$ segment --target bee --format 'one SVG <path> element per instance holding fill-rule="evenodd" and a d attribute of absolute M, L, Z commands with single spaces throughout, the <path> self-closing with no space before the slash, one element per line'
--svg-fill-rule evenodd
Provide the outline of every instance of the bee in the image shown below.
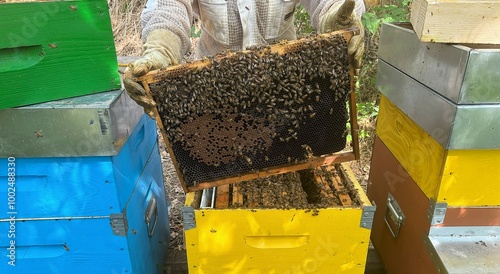
<path fill-rule="evenodd" d="M 245 156 L 244 157 L 245 161 L 250 165 L 252 165 L 252 161 L 249 157 Z"/>

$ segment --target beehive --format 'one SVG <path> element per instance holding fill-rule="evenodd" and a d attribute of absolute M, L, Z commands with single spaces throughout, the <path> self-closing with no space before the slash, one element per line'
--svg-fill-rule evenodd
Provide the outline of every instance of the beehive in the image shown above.
<path fill-rule="evenodd" d="M 242 52 L 225 54 L 197 62 L 154 72 L 138 79 L 157 104 L 157 123 L 163 126 L 165 139 L 171 156 L 187 195 L 183 216 L 189 271 L 193 273 L 244 273 L 305 272 L 328 273 L 334 272 L 363 273 L 366 260 L 369 232 L 374 209 L 348 168 L 330 166 L 336 162 L 356 159 L 357 142 L 355 96 L 351 91 L 353 85 L 352 72 L 347 53 L 347 44 L 356 29 L 309 37 L 296 41 L 283 42 L 269 47 L 255 47 Z M 346 145 L 346 123 L 350 116 L 354 143 L 352 151 L 340 152 Z M 318 168 L 317 172 L 311 173 L 306 170 Z M 349 97 L 349 114 L 346 102 Z"/>
<path fill-rule="evenodd" d="M 161 273 L 157 266 L 163 264 L 169 241 L 168 212 L 163 180 L 156 125 L 124 91 L 118 90 L 18 108 L 0 110 L 0 123 L 14 130 L 1 132 L 0 139 L 0 165 L 10 167 L 10 187 L 0 188 L 0 196 L 14 196 L 10 209 L 0 213 L 0 229 L 7 231 L 12 230 L 15 238 L 0 237 L 0 254 L 4 259 L 0 265 L 0 273 L 86 273 Z M 0 180 L 7 182 L 7 173 L 2 173 Z M 15 224 L 10 222 L 14 216 Z"/>
<path fill-rule="evenodd" d="M 345 103 L 351 91 L 351 81 L 347 45 L 351 32 L 339 32 L 335 34 L 310 37 L 302 40 L 269 47 L 256 47 L 245 51 L 212 58 L 199 62 L 169 69 L 159 73 L 152 79 L 145 78 L 155 102 L 182 181 L 190 188 L 204 182 L 258 172 L 267 168 L 304 163 L 303 169 L 308 167 L 310 158 L 336 153 L 346 146 L 346 123 L 349 117 Z"/>
<path fill-rule="evenodd" d="M 322 198 L 332 194 L 338 199 L 309 201 L 302 196 L 302 204 L 296 207 L 289 206 L 298 201 L 292 201 L 286 196 L 293 195 L 298 198 L 302 184 L 311 186 L 307 174 L 287 173 L 272 179 L 267 178 L 260 181 L 261 187 L 255 187 L 256 182 L 241 182 L 231 186 L 230 199 L 223 197 L 225 191 L 216 190 L 215 208 L 207 208 L 202 203 L 202 192 L 188 193 L 183 212 L 188 265 L 189 273 L 364 273 L 370 233 L 370 219 L 375 211 L 345 162 L 341 165 L 324 167 L 326 172 L 308 173 L 315 178 L 315 189 L 320 192 L 326 188 L 325 181 L 335 181 L 336 175 L 342 178 L 337 186 L 331 185 L 332 192 L 326 191 Z M 259 195 L 249 190 L 240 190 L 251 186 L 261 190 Z M 315 195 L 307 187 L 302 189 L 303 195 Z M 287 191 L 282 188 L 278 192 L 276 186 L 288 186 Z M 265 187 L 271 181 L 272 185 Z"/>
<path fill-rule="evenodd" d="M 417 37 L 408 25 L 386 25 L 382 28 L 381 43 L 388 45 L 401 40 L 401 47 L 387 47 L 379 51 L 380 62 L 377 77 L 377 86 L 383 95 L 380 105 L 380 113 L 377 126 L 377 134 L 388 147 L 429 198 L 439 202 L 445 202 L 452 206 L 498 206 L 500 202 L 497 197 L 500 190 L 498 186 L 499 178 L 495 167 L 500 158 L 500 144 L 495 137 L 500 133 L 500 120 L 492 118 L 500 116 L 500 91 L 498 87 L 500 75 L 496 65 L 500 59 L 500 46 L 452 45 L 419 42 Z M 484 182 L 482 188 L 470 183 L 478 180 Z M 411 66 L 417 62 L 422 64 L 419 66 Z"/>
<path fill-rule="evenodd" d="M 103 0 L 76 0 L 72 1 L 45 1 L 14 3 L 0 3 L 1 22 L 0 39 L 0 94 L 2 98 L 0 102 L 0 109 L 27 105 L 100 92 L 119 89 L 120 83 L 112 30 L 108 9 L 107 2 Z"/>
<path fill-rule="evenodd" d="M 499 224 L 498 215 L 500 206 L 497 168 L 500 157 L 499 143 L 495 137 L 500 133 L 498 119 L 493 118 L 500 116 L 500 99 L 497 84 L 500 78 L 496 64 L 500 55 L 499 46 L 455 45 L 420 42 L 409 24 L 384 24 L 381 32 L 377 81 L 377 88 L 382 93 L 369 179 L 368 195 L 377 205 L 371 239 L 389 273 L 448 273 L 467 272 L 471 269 L 486 273 L 493 273 L 499 268 L 496 259 L 500 251 L 496 246 Z M 466 267 L 462 262 L 470 262 Z"/>

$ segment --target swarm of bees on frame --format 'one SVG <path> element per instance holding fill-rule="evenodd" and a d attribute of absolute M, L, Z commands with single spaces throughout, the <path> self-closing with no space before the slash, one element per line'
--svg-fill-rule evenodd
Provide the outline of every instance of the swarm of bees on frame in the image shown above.
<path fill-rule="evenodd" d="M 348 194 L 353 205 L 360 205 L 356 190 L 345 180 L 340 168 L 337 164 L 334 168 L 328 169 L 324 167 L 313 169 L 308 169 L 297 172 L 290 172 L 241 182 L 237 184 L 237 190 L 232 189 L 233 200 L 229 204 L 229 208 L 269 208 L 288 209 L 292 208 L 301 209 L 312 209 L 334 207 L 343 205 L 338 194 Z M 335 180 L 345 188 L 337 190 L 332 180 Z M 234 199 L 234 195 L 239 195 L 241 199 Z M 318 214 L 313 211 L 313 215 Z M 322 180 L 321 184 L 318 180 Z"/>
<path fill-rule="evenodd" d="M 349 64 L 347 53 L 347 43 L 342 35 L 309 38 L 297 45 L 290 45 L 285 54 L 274 53 L 269 46 L 253 47 L 245 51 L 232 53 L 222 58 L 210 57 L 210 64 L 199 68 L 188 69 L 184 65 L 180 71 L 171 71 L 150 87 L 171 145 L 180 144 L 189 154 L 190 158 L 214 168 L 239 161 L 251 166 L 255 161 L 255 154 L 264 155 L 269 148 L 278 143 L 287 143 L 297 139 L 300 128 L 308 121 L 315 119 L 325 91 L 332 92 L 333 101 L 345 101 L 350 89 Z M 300 161 L 310 156 L 308 152 L 303 152 L 303 159 L 294 159 L 285 155 L 286 162 Z M 334 112 L 333 107 L 328 106 L 330 115 Z M 266 156 L 260 160 L 267 162 L 270 158 Z M 325 82 L 328 86 L 325 90 Z"/>

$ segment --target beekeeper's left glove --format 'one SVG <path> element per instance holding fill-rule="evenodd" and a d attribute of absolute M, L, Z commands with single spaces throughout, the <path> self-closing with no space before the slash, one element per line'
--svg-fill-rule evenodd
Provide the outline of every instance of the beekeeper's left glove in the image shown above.
<path fill-rule="evenodd" d="M 131 98 L 138 104 L 144 108 L 145 113 L 154 119 L 154 110 L 156 105 L 154 101 L 148 97 L 145 90 L 142 85 L 136 82 L 135 78 L 144 75 L 150 71 L 154 70 L 167 68 L 171 65 L 177 65 L 180 59 L 180 42 L 172 32 L 164 29 L 157 29 L 150 32 L 144 45 L 144 49 L 142 58 L 128 65 L 124 74 L 123 81 L 125 89 Z"/>

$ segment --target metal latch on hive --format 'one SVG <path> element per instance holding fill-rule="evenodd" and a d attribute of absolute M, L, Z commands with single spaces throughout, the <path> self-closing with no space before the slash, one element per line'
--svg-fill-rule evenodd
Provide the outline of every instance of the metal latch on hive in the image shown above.
<path fill-rule="evenodd" d="M 427 218 L 429 222 L 431 225 L 435 225 L 443 223 L 446 213 L 447 207 L 447 203 L 442 202 L 438 203 L 437 201 L 432 198 L 430 198 L 429 204 L 429 208 L 427 214 Z"/>
<path fill-rule="evenodd" d="M 401 228 L 405 221 L 405 216 L 401 208 L 396 200 L 392 195 L 391 193 L 388 194 L 387 203 L 387 208 L 384 217 L 385 222 L 390 231 L 394 238 L 398 238 Z M 389 219 L 391 220 L 394 225 L 389 224 Z"/>
<path fill-rule="evenodd" d="M 122 213 L 114 214 L 110 214 L 110 225 L 114 234 L 120 236 L 126 236 L 128 231 L 128 223 L 126 215 L 126 211 L 125 209 Z"/>
<path fill-rule="evenodd" d="M 376 206 L 365 206 L 363 209 L 363 211 L 360 223 L 360 227 L 368 229 L 371 229 L 372 227 L 374 216 L 376 210 Z"/>
<path fill-rule="evenodd" d="M 184 226 L 184 230 L 188 230 L 191 229 L 196 228 L 195 215 L 194 208 L 190 206 L 184 206 L 182 209 L 182 214 Z"/>

